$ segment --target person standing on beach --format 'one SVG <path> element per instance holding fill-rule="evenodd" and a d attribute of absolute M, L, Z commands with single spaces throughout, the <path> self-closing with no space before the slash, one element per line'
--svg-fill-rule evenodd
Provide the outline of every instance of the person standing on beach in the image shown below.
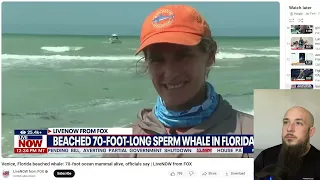
<path fill-rule="evenodd" d="M 145 61 L 144 62 L 147 68 L 154 87 L 159 95 L 154 108 L 146 109 L 141 110 L 138 114 L 138 120 L 132 125 L 133 133 L 141 135 L 146 134 L 150 135 L 161 134 L 253 134 L 253 116 L 236 110 L 219 94 L 215 91 L 215 87 L 211 83 L 206 80 L 211 66 L 215 63 L 215 56 L 217 52 L 217 45 L 215 41 L 212 37 L 210 28 L 205 19 L 192 7 L 185 5 L 168 5 L 159 8 L 150 14 L 145 20 L 142 26 L 140 38 L 140 46 L 135 54 L 143 53 Z M 181 153 L 163 154 L 151 153 L 139 154 L 135 153 L 129 154 L 110 154 L 103 155 L 103 157 L 133 158 L 156 157 L 172 158 L 183 157 L 233 157 L 235 158 L 252 157 L 251 154 L 225 154 L 203 153 L 185 154 Z"/>

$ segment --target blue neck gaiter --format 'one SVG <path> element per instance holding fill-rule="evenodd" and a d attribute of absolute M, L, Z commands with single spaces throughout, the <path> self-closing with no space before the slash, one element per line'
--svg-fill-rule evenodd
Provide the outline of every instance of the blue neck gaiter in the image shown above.
<path fill-rule="evenodd" d="M 206 120 L 212 115 L 216 108 L 218 103 L 217 97 L 217 93 L 215 91 L 213 86 L 208 82 L 206 82 L 207 94 L 207 99 L 201 105 L 193 107 L 190 110 L 179 112 L 168 110 L 166 108 L 160 96 L 158 96 L 157 101 L 155 108 L 154 113 L 157 119 L 165 126 L 171 128 L 189 128 L 197 125 L 201 123 Z"/>

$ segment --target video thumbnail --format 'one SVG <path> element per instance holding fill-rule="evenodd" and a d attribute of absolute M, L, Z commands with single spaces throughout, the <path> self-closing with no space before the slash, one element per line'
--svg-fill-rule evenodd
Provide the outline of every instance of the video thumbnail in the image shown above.
<path fill-rule="evenodd" d="M 313 48 L 313 37 L 292 37 L 291 40 L 291 49 L 294 50 L 312 50 Z"/>
<path fill-rule="evenodd" d="M 313 84 L 292 84 L 291 87 L 291 89 L 313 89 Z"/>
<path fill-rule="evenodd" d="M 291 69 L 291 81 L 313 81 L 313 69 Z"/>
<path fill-rule="evenodd" d="M 313 32 L 313 25 L 291 25 L 291 34 L 312 34 Z"/>
<path fill-rule="evenodd" d="M 313 53 L 291 53 L 291 64 L 292 66 L 301 65 L 313 65 L 313 61 L 314 57 Z"/>

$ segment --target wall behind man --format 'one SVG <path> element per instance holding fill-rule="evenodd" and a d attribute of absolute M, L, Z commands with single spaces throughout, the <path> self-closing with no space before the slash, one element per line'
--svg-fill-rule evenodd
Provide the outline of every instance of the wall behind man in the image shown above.
<path fill-rule="evenodd" d="M 286 111 L 290 108 L 294 106 L 301 106 L 307 109 L 314 115 L 315 121 L 316 133 L 311 139 L 311 144 L 315 146 L 318 149 L 320 149 L 320 91 L 318 90 L 254 90 L 254 124 L 255 150 L 255 154 L 258 154 L 262 150 L 271 147 L 275 145 L 281 144 L 282 120 Z"/>

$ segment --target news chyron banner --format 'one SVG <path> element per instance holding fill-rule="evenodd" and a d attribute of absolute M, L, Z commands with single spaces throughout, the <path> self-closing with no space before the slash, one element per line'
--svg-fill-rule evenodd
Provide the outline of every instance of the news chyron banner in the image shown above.
<path fill-rule="evenodd" d="M 228 153 L 254 153 L 254 142 L 253 135 L 132 135 L 132 128 L 50 128 L 46 130 L 14 130 L 14 153 L 19 154 L 47 154 L 70 153 L 97 153 L 101 154 L 106 153 L 217 153 L 221 154 Z"/>

